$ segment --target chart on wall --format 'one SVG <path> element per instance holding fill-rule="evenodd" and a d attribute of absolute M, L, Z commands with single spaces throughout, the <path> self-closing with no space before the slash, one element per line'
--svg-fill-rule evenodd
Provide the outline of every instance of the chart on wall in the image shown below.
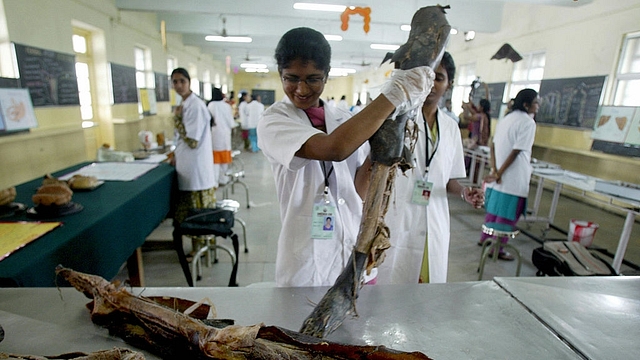
<path fill-rule="evenodd" d="M 640 146 L 640 108 L 636 108 L 635 114 L 633 118 L 630 123 L 629 130 L 625 139 L 624 143 L 631 145 Z"/>
<path fill-rule="evenodd" d="M 0 89 L 0 130 L 13 131 L 19 131 L 37 127 L 37 123 L 30 95 L 28 89 Z"/>
<path fill-rule="evenodd" d="M 544 123 L 582 128 L 593 129 L 595 122 L 606 76 L 542 80 L 539 92 L 542 102 L 535 120 L 539 123 Z"/>
<path fill-rule="evenodd" d="M 599 111 L 591 137 L 593 139 L 619 143 L 624 143 L 632 123 L 636 109 L 635 107 L 606 106 L 602 106 Z"/>
<path fill-rule="evenodd" d="M 32 100 L 33 106 L 79 105 L 79 98 L 77 81 L 75 71 L 75 55 L 62 53 L 14 43 L 14 47 L 19 73 L 19 83 L 21 88 L 28 88 Z"/>

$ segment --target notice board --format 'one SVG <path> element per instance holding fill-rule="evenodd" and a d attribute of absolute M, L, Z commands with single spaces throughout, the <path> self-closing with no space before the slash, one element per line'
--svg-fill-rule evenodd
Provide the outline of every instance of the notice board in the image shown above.
<path fill-rule="evenodd" d="M 606 76 L 589 77 L 543 80 L 542 80 L 539 92 L 542 102 L 536 118 L 537 123 L 543 123 L 589 129 L 593 129 L 596 119 Z"/>
<path fill-rule="evenodd" d="M 110 66 L 114 104 L 129 103 L 138 103 L 138 90 L 136 84 L 136 72 L 135 68 L 117 64 L 111 62 Z"/>
<path fill-rule="evenodd" d="M 34 107 L 43 106 L 79 105 L 78 87 L 75 70 L 75 55 L 67 54 L 19 44 L 13 43 L 20 76 L 19 81 L 20 88 L 28 88 L 31 98 Z"/>

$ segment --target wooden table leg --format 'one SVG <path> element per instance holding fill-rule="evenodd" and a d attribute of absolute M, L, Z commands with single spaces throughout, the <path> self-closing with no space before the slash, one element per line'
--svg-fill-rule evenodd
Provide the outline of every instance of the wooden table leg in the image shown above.
<path fill-rule="evenodd" d="M 127 268 L 129 276 L 129 282 L 132 287 L 145 287 L 144 278 L 144 274 L 142 252 L 141 247 L 138 247 L 132 255 L 128 258 L 127 263 Z"/>

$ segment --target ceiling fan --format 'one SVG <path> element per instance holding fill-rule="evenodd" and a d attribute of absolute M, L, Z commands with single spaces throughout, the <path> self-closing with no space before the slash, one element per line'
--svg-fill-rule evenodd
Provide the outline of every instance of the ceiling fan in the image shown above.
<path fill-rule="evenodd" d="M 218 35 L 209 35 L 205 37 L 205 40 L 210 41 L 237 42 L 252 42 L 252 38 L 247 35 L 228 35 L 226 28 L 226 17 L 222 16 L 222 24 L 223 24 L 221 32 L 217 32 Z"/>
<path fill-rule="evenodd" d="M 363 58 L 360 62 L 354 61 L 344 62 L 341 64 L 345 65 L 349 65 L 363 67 L 369 67 L 371 64 L 372 63 L 367 61 Z"/>

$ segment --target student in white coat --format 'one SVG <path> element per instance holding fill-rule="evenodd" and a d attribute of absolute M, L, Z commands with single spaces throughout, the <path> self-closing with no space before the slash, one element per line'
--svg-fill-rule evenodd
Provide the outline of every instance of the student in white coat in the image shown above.
<path fill-rule="evenodd" d="M 237 125 L 233 118 L 231 105 L 224 101 L 224 96 L 220 88 L 213 88 L 212 93 L 212 99 L 207 106 L 210 113 L 214 120 L 215 125 L 211 128 L 212 136 L 213 157 L 215 173 L 218 173 L 218 184 L 226 184 L 230 178 L 226 174 L 229 165 L 232 161 L 231 151 L 232 149 L 232 142 L 231 138 L 232 130 Z"/>
<path fill-rule="evenodd" d="M 396 177 L 394 193 L 385 220 L 390 232 L 391 247 L 386 251 L 384 262 L 379 266 L 377 283 L 383 284 L 396 283 L 416 283 L 420 282 L 443 283 L 447 278 L 448 255 L 450 236 L 450 219 L 447 192 L 456 194 L 475 207 L 481 207 L 483 199 L 482 190 L 463 187 L 456 179 L 466 177 L 461 136 L 457 122 L 437 107 L 442 95 L 453 85 L 455 73 L 455 64 L 450 54 L 446 51 L 435 72 L 436 76 L 433 86 L 422 107 L 416 120 L 418 128 L 418 138 L 411 161 L 413 167 L 403 175 L 399 169 Z"/>
<path fill-rule="evenodd" d="M 218 184 L 214 174 L 210 121 L 211 116 L 204 102 L 190 90 L 190 76 L 184 68 L 176 68 L 171 75 L 172 85 L 176 92 L 182 99 L 182 104 L 175 109 L 174 118 L 176 146 L 173 161 L 176 168 L 179 192 L 178 202 L 173 221 L 182 222 L 189 208 L 206 208 L 215 207 L 215 190 Z"/>
<path fill-rule="evenodd" d="M 347 263 L 355 244 L 362 214 L 362 202 L 369 178 L 370 162 L 367 158 L 368 146 L 360 148 L 375 132 L 396 107 L 418 106 L 424 99 L 433 79 L 433 71 L 427 67 L 396 71 L 382 89 L 382 94 L 355 117 L 320 100 L 330 69 L 331 48 L 321 33 L 309 28 L 296 28 L 285 33 L 277 45 L 275 57 L 286 98 L 268 107 L 258 125 L 258 145 L 272 165 L 280 207 L 282 225 L 278 242 L 275 279 L 278 286 L 323 286 L 332 285 Z M 333 231 L 322 230 L 327 215 L 333 218 Z"/>

